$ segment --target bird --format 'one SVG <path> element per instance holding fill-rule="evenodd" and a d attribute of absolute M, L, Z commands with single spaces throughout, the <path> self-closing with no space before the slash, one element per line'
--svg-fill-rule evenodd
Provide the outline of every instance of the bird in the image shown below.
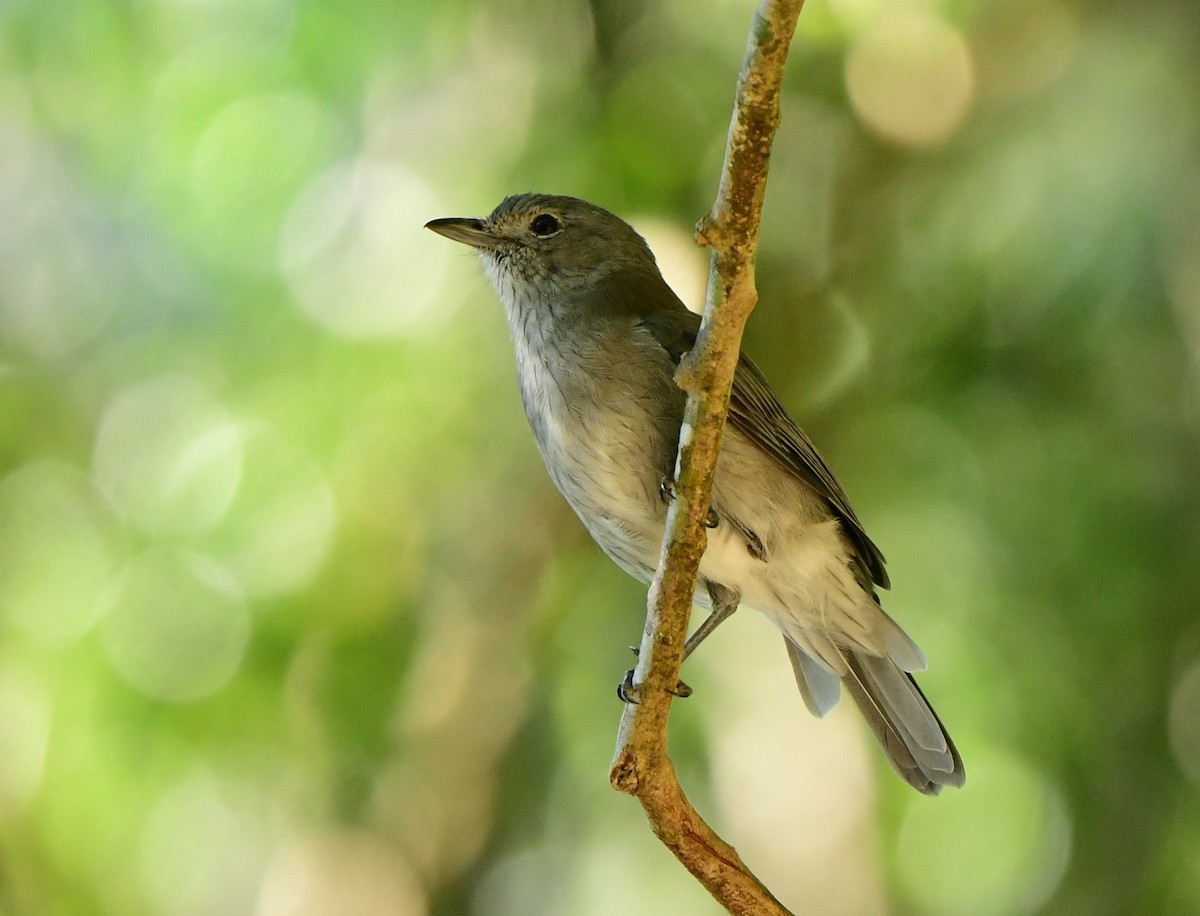
<path fill-rule="evenodd" d="M 604 553 L 627 573 L 646 583 L 654 577 L 663 536 L 686 397 L 673 379 L 680 361 L 696 344 L 701 318 L 689 310 L 667 284 L 646 241 L 622 218 L 580 198 L 525 192 L 507 197 L 485 218 L 452 217 L 430 220 L 425 228 L 474 248 L 503 307 L 513 342 L 523 410 L 552 481 Z M 780 629 L 801 696 L 810 713 L 822 718 L 838 703 L 843 687 L 856 703 L 895 771 L 908 784 L 927 796 L 965 783 L 965 770 L 957 748 L 912 675 L 927 668 L 925 654 L 881 606 L 878 590 L 890 587 L 883 554 L 867 534 L 839 481 L 745 353 L 739 357 L 712 487 L 708 542 L 699 566 L 695 602 L 709 614 L 685 643 L 685 658 L 740 606 L 759 611 Z"/>

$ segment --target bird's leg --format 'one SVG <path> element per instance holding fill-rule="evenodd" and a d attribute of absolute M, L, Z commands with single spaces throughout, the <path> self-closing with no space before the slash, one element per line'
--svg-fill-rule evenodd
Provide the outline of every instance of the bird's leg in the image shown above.
<path fill-rule="evenodd" d="M 735 591 L 725 586 L 710 581 L 705 584 L 713 606 L 708 616 L 686 641 L 684 648 L 684 657 L 685 661 L 695 650 L 716 628 L 736 611 L 739 605 L 740 595 Z"/>
<path fill-rule="evenodd" d="M 684 661 L 714 629 L 737 609 L 739 596 L 736 592 L 718 584 L 709 582 L 707 588 L 712 604 L 712 611 L 702 624 L 685 642 Z M 635 669 L 627 670 L 622 681 L 617 687 L 617 695 L 624 703 L 638 703 L 638 692 L 633 680 Z M 669 474 L 663 476 L 660 482 L 659 493 L 663 502 L 668 504 L 675 499 L 675 481 Z M 692 695 L 692 688 L 680 680 L 671 693 L 681 698 Z M 710 529 L 718 527 L 719 517 L 714 509 L 710 507 L 704 524 Z M 639 650 L 634 646 L 630 650 L 637 656 Z"/>
<path fill-rule="evenodd" d="M 736 611 L 739 605 L 740 595 L 735 591 L 717 583 L 707 582 L 706 586 L 712 605 L 712 610 L 703 622 L 688 638 L 685 643 L 683 660 L 686 660 L 692 653 L 716 628 Z M 624 703 L 639 703 L 633 679 L 635 670 L 631 668 L 626 672 L 622 681 L 617 688 L 617 695 Z M 685 698 L 692 694 L 692 688 L 681 680 L 671 692 L 678 697 Z M 631 646 L 630 649 L 635 656 L 639 655 L 639 648 Z"/>

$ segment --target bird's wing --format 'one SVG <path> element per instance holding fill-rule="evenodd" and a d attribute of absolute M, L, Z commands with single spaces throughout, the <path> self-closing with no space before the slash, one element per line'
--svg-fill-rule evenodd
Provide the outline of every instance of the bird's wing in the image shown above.
<path fill-rule="evenodd" d="M 866 534 L 843 489 L 812 443 L 775 396 L 761 372 L 745 355 L 741 353 L 733 384 L 728 417 L 732 425 L 795 476 L 824 498 L 843 524 L 843 528 L 874 583 L 883 588 L 890 587 L 883 554 Z M 641 321 L 677 364 L 685 353 L 694 348 L 700 325 L 700 316 L 681 308 L 654 312 Z"/>

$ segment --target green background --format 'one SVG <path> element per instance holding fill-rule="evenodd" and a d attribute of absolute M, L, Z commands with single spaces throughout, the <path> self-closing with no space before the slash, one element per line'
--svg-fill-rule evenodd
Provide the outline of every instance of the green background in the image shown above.
<path fill-rule="evenodd" d="M 643 624 L 644 590 L 605 561 L 547 481 L 520 410 L 504 318 L 471 253 L 421 229 L 431 217 L 486 214 L 506 193 L 535 190 L 586 196 L 635 222 L 683 296 L 697 305 L 706 267 L 689 234 L 712 200 L 751 6 L 726 0 L 441 0 L 437 2 L 12 0 L 0 6 L 0 912 L 13 915 L 709 914 L 716 906 L 652 839 L 638 805 L 606 784 L 620 706 L 613 693 Z M 819 723 L 804 712 L 777 636 L 756 614 L 737 615 L 687 666 L 695 697 L 676 706 L 671 739 L 685 785 L 702 811 L 791 909 L 821 914 L 1179 914 L 1200 912 L 1200 563 L 1200 29 L 1192 0 L 1089 4 L 1064 0 L 809 0 L 793 52 L 764 215 L 757 309 L 745 344 L 825 454 L 888 560 L 894 588 L 884 601 L 931 659 L 922 683 L 958 742 L 969 773 L 965 790 L 926 800 L 891 774 L 848 703 Z"/>

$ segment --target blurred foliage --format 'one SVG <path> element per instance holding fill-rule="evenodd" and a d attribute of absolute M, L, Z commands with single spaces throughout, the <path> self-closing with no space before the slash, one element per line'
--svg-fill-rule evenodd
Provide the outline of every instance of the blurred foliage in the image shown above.
<path fill-rule="evenodd" d="M 538 189 L 592 198 L 642 226 L 680 292 L 697 304 L 706 267 L 688 235 L 713 196 L 750 3 L 511 0 L 385 3 L 194 0 L 136 3 L 11 1 L 0 6 L 0 906 L 4 914 L 710 914 L 715 905 L 651 838 L 638 807 L 606 786 L 618 708 L 613 692 L 642 623 L 644 591 L 600 557 L 545 478 L 518 406 L 504 321 L 471 256 L 420 228 L 433 216 L 485 213 L 508 192 Z M 959 742 L 970 774 L 965 791 L 918 799 L 887 771 L 849 709 L 816 723 L 803 711 L 778 639 L 754 614 L 734 620 L 688 666 L 696 697 L 678 706 L 672 739 L 688 791 L 763 878 L 791 907 L 829 914 L 1193 913 L 1200 909 L 1200 29 L 1189 0 L 1087 4 L 1073 0 L 808 0 L 791 64 L 764 220 L 758 309 L 746 343 L 831 461 L 888 558 L 895 587 L 886 602 L 932 659 L 923 684 Z"/>

